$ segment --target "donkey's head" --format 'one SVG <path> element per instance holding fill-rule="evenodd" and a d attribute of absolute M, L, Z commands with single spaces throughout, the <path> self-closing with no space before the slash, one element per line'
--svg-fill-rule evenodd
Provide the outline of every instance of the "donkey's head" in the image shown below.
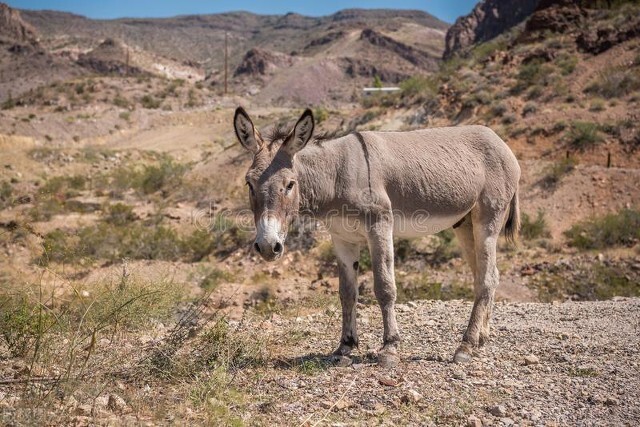
<path fill-rule="evenodd" d="M 300 198 L 296 172 L 293 167 L 295 154 L 304 147 L 311 138 L 314 128 L 313 113 L 308 109 L 304 112 L 292 130 L 282 138 L 278 138 L 272 141 L 265 141 L 244 109 L 240 107 L 235 111 L 234 126 L 237 137 L 242 146 L 253 154 L 253 162 L 246 175 L 249 197 L 257 231 L 253 247 L 265 260 L 270 261 L 280 258 L 284 251 L 284 243 L 289 226 L 298 213 Z"/>

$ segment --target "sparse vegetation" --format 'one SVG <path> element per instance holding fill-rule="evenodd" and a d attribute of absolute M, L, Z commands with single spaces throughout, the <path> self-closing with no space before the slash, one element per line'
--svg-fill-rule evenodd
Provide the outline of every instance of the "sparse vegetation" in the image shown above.
<path fill-rule="evenodd" d="M 522 213 L 521 226 L 520 232 L 522 237 L 527 240 L 532 240 L 550 237 L 550 234 L 544 211 L 538 210 L 535 218 L 533 218 L 526 213 Z"/>
<path fill-rule="evenodd" d="M 640 70 L 638 69 L 623 67 L 612 67 L 607 70 L 601 72 L 585 90 L 588 93 L 594 94 L 609 99 L 623 97 L 634 91 L 640 90 Z"/>
<path fill-rule="evenodd" d="M 592 122 L 578 121 L 574 121 L 566 134 L 566 138 L 570 146 L 579 150 L 585 150 L 594 146 L 600 143 L 604 140 L 600 133 L 598 125 Z"/>
<path fill-rule="evenodd" d="M 143 96 L 140 100 L 140 102 L 143 108 L 152 109 L 157 109 L 161 107 L 162 103 L 162 101 L 154 98 L 152 95 L 147 95 Z"/>
<path fill-rule="evenodd" d="M 640 211 L 632 209 L 624 209 L 619 212 L 610 214 L 600 217 L 593 218 L 576 224 L 564 233 L 570 245 L 582 249 L 602 249 L 615 246 L 629 246 L 637 244 L 640 240 Z"/>
<path fill-rule="evenodd" d="M 540 182 L 545 188 L 553 188 L 567 175 L 573 171 L 576 165 L 575 158 L 569 157 L 553 163 L 546 168 L 545 169 L 544 174 Z"/>

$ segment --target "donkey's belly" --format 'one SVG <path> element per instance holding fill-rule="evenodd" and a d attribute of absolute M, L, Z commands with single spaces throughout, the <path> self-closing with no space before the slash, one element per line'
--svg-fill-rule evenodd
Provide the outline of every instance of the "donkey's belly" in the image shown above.
<path fill-rule="evenodd" d="M 416 212 L 411 215 L 394 215 L 394 236 L 397 237 L 409 238 L 435 234 L 443 230 L 450 228 L 460 221 L 468 212 L 454 214 L 445 216 L 434 216 L 424 212 Z"/>

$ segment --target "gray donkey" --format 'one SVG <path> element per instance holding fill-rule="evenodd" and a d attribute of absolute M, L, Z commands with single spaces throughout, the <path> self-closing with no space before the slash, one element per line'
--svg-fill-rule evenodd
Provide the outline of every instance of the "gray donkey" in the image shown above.
<path fill-rule="evenodd" d="M 333 354 L 340 363 L 348 363 L 350 353 L 358 344 L 356 313 L 358 263 L 361 245 L 366 244 L 371 255 L 375 295 L 381 308 L 384 328 L 383 346 L 378 353 L 378 365 L 389 367 L 397 365 L 400 337 L 395 312 L 396 289 L 394 274 L 394 237 L 412 237 L 428 235 L 453 227 L 474 277 L 474 303 L 468 326 L 454 357 L 456 363 L 469 362 L 475 349 L 487 342 L 489 335 L 489 322 L 499 275 L 496 265 L 496 246 L 503 224 L 508 241 L 515 241 L 520 226 L 518 194 L 520 168 L 516 158 L 505 142 L 486 126 L 447 127 L 404 132 L 355 132 L 340 138 L 310 143 L 314 129 L 313 113 L 307 108 L 290 132 L 271 138 L 263 138 L 244 109 L 240 107 L 235 111 L 234 126 L 237 137 L 242 146 L 253 154 L 253 162 L 245 177 L 257 231 L 254 248 L 268 262 L 282 257 L 289 226 L 298 215 L 305 213 L 323 222 L 332 237 L 339 273 L 339 291 L 342 308 L 342 332 L 339 345 Z"/>

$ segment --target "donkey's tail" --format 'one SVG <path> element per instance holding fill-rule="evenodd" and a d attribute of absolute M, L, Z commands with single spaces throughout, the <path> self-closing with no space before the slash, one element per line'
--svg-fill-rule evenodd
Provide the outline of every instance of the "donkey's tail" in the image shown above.
<path fill-rule="evenodd" d="M 504 227 L 504 231 L 506 239 L 513 244 L 516 244 L 521 225 L 520 217 L 519 198 L 519 191 L 517 187 L 516 190 L 511 200 L 510 205 L 508 216 Z"/>

